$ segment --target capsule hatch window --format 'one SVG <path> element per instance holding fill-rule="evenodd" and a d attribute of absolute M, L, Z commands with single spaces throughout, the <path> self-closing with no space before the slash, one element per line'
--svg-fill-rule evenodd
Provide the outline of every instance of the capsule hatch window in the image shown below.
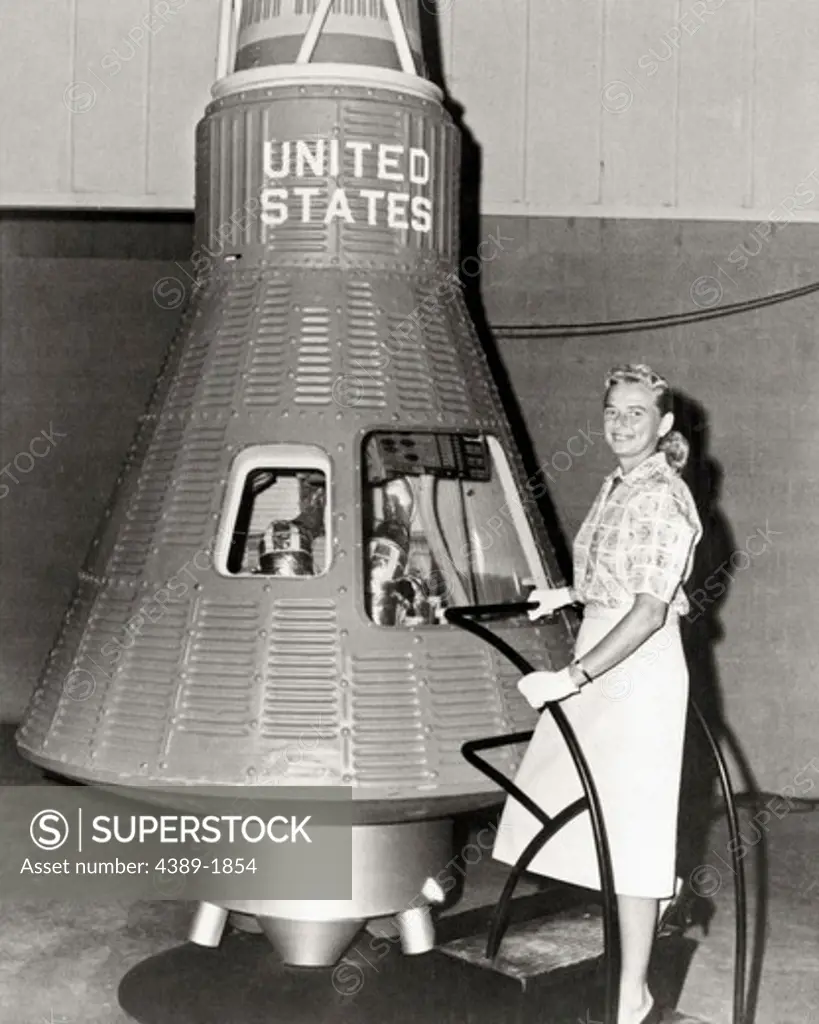
<path fill-rule="evenodd" d="M 445 610 L 452 606 L 514 603 L 525 600 L 533 581 L 543 586 L 547 585 L 536 546 L 508 460 L 496 438 L 479 434 L 382 432 L 370 434 L 364 441 L 363 537 L 365 598 L 369 617 L 380 626 L 410 626 L 446 624 Z"/>
<path fill-rule="evenodd" d="M 329 498 L 330 460 L 321 450 L 303 446 L 256 446 L 243 451 L 234 461 L 227 487 L 225 505 L 215 547 L 215 565 L 222 574 L 234 577 L 262 576 L 282 578 L 314 577 L 327 573 L 331 555 Z"/>

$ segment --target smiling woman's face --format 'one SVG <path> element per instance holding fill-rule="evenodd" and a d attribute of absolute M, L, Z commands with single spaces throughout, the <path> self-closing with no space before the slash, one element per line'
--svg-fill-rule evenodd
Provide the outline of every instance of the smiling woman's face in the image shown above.
<path fill-rule="evenodd" d="M 621 382 L 616 384 L 609 390 L 604 407 L 604 427 L 605 439 L 624 469 L 628 470 L 655 452 L 659 439 L 669 431 L 673 422 L 673 416 L 670 412 L 662 416 L 656 404 L 654 393 L 643 384 Z"/>

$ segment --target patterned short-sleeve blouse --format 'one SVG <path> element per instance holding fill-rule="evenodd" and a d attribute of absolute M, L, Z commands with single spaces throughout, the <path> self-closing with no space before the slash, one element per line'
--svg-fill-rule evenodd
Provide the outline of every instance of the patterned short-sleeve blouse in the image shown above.
<path fill-rule="evenodd" d="M 669 604 L 670 609 L 683 616 L 690 608 L 682 586 L 690 574 L 695 547 L 702 535 L 702 527 L 690 490 L 681 478 L 668 464 L 664 454 L 656 453 L 625 475 L 619 468 L 607 477 L 589 513 L 577 534 L 574 545 L 574 586 L 580 602 L 611 607 L 630 607 L 637 593 L 648 593 Z"/>

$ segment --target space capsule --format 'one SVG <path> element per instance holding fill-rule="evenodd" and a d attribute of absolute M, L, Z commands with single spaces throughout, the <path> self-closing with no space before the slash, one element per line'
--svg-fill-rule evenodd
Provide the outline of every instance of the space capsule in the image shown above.
<path fill-rule="evenodd" d="M 458 179 L 460 138 L 440 91 L 424 73 L 418 0 L 349 3 L 236 0 L 223 4 L 217 79 L 196 139 L 195 287 L 91 550 L 50 658 L 16 737 L 21 753 L 40 766 L 74 780 L 142 789 L 158 785 L 239 788 L 267 780 L 298 787 L 351 787 L 354 803 L 352 899 L 341 901 L 254 901 L 201 907 L 191 937 L 217 943 L 227 910 L 255 915 L 287 963 L 332 964 L 366 920 L 401 914 L 453 858 L 453 815 L 500 802 L 500 791 L 465 762 L 459 751 L 467 740 L 533 727 L 534 715 L 515 689 L 518 674 L 497 652 L 445 620 L 448 607 L 523 601 L 531 583 L 546 587 L 558 578 L 553 548 L 535 504 L 541 483 L 527 477 L 459 285 Z M 535 627 L 520 615 L 496 623 L 494 630 L 540 668 L 568 661 L 570 637 L 563 619 Z M 499 768 L 512 772 L 514 751 L 496 756 Z"/>

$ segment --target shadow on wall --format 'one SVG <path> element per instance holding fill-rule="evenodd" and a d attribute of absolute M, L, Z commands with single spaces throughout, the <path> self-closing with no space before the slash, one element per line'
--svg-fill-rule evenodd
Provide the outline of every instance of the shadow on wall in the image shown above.
<path fill-rule="evenodd" d="M 482 242 L 480 209 L 482 149 L 464 121 L 465 109 L 449 92 L 444 78 L 437 9 L 445 0 L 426 0 L 421 3 L 421 29 L 422 43 L 429 78 L 444 91 L 444 105 L 461 133 L 460 258 L 459 268 L 467 308 L 484 350 L 528 480 L 540 479 L 538 458 L 506 368 L 491 332 L 482 298 L 480 269 L 471 272 L 473 267 L 481 268 L 483 261 L 480 248 Z M 565 580 L 571 579 L 571 554 L 562 531 L 557 513 L 549 495 L 545 494 L 536 501 L 554 549 L 559 571 Z"/>
<path fill-rule="evenodd" d="M 690 675 L 690 694 L 726 754 L 738 768 L 740 777 L 734 780 L 734 788 L 755 804 L 761 793 L 749 762 L 725 717 L 715 650 L 725 637 L 721 618 L 731 587 L 731 558 L 737 549 L 735 536 L 719 505 L 724 471 L 710 453 L 708 417 L 702 405 L 680 391 L 674 395 L 676 422 L 691 444 L 689 461 L 684 473 L 700 515 L 703 528 L 687 590 L 692 608 L 681 624 Z M 719 780 L 716 765 L 696 717 L 689 715 L 685 748 L 679 822 L 678 875 L 691 882 L 693 893 L 705 899 L 716 895 L 733 862 L 728 842 L 723 849 L 708 847 L 714 815 L 722 813 L 714 802 Z M 761 977 L 768 904 L 768 860 L 765 830 L 755 848 L 756 909 L 746 1015 L 749 1024 L 754 1018 Z M 702 905 L 699 911 L 691 908 L 691 920 L 707 925 L 711 910 Z M 703 871 L 705 864 L 717 870 Z M 749 851 L 740 849 L 742 858 Z"/>
<path fill-rule="evenodd" d="M 751 766 L 724 716 L 715 649 L 725 636 L 721 620 L 722 612 L 729 597 L 732 579 L 731 556 L 737 551 L 735 536 L 720 507 L 723 470 L 710 453 L 708 420 L 703 405 L 678 391 L 674 397 L 677 423 L 692 445 L 684 477 L 691 491 L 703 525 L 703 536 L 697 548 L 691 576 L 686 588 L 690 597 L 691 609 L 682 624 L 691 679 L 691 694 L 711 727 L 730 752 L 741 774 L 737 788 L 751 795 L 760 793 Z M 695 723 L 690 723 L 692 729 L 685 768 L 682 812 L 695 812 L 681 838 L 681 866 L 685 866 L 683 854 L 691 860 L 692 866 L 701 863 L 709 820 L 712 813 L 716 773 Z"/>
<path fill-rule="evenodd" d="M 680 393 L 674 395 L 676 423 L 692 445 L 684 477 L 692 493 L 703 527 L 703 535 L 697 548 L 691 576 L 686 586 L 692 608 L 682 622 L 683 638 L 689 666 L 691 695 L 715 734 L 722 739 L 725 729 L 715 650 L 725 635 L 719 618 L 727 597 L 729 583 L 718 569 L 728 563 L 735 546 L 733 533 L 719 506 L 722 472 L 720 465 L 710 456 L 708 420 L 703 405 Z M 689 718 L 680 813 L 680 868 L 685 878 L 704 861 L 714 808 L 714 792 L 718 781 L 715 765 L 696 719 Z"/>

